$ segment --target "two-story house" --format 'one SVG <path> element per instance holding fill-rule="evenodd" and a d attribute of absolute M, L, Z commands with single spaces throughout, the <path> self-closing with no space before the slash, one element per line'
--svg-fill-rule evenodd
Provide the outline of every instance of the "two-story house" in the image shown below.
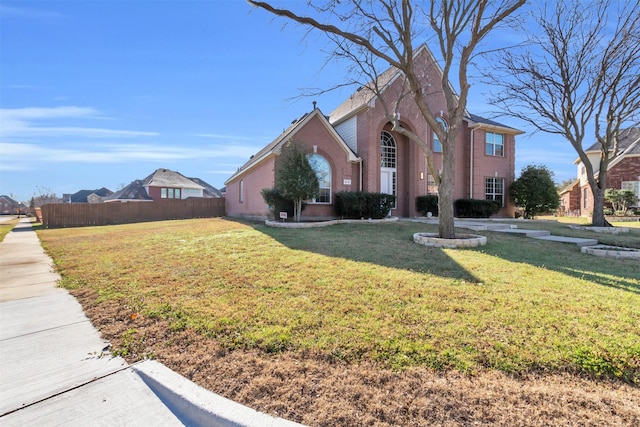
<path fill-rule="evenodd" d="M 618 154 L 609 164 L 607 170 L 607 188 L 630 190 L 640 199 L 640 128 L 629 128 L 621 131 L 618 143 Z M 565 214 L 576 216 L 590 216 L 593 210 L 593 194 L 588 181 L 586 167 L 578 157 L 574 162 L 577 169 L 577 179 L 568 186 L 561 190 L 560 194 L 561 200 L 561 208 Z M 597 177 L 599 172 L 598 167 L 601 155 L 601 144 L 597 142 L 584 151 L 594 168 L 594 173 Z"/>
<path fill-rule="evenodd" d="M 309 159 L 320 180 L 320 195 L 309 201 L 303 213 L 304 218 L 329 218 L 333 216 L 333 194 L 340 191 L 360 191 L 389 193 L 398 197 L 391 215 L 403 217 L 419 215 L 415 205 L 416 197 L 437 192 L 434 179 L 429 175 L 425 155 L 422 149 L 403 135 L 394 131 L 385 113 L 383 104 L 394 105 L 402 83 L 401 73 L 394 67 L 379 76 L 383 80 L 385 89 L 380 93 L 381 100 L 371 90 L 358 90 L 326 117 L 317 107 L 299 119 L 273 141 L 256 154 L 225 182 L 227 210 L 229 216 L 264 218 L 269 215 L 268 207 L 261 196 L 261 189 L 274 187 L 278 160 L 284 146 L 289 143 L 299 144 L 309 155 Z M 498 216 L 513 216 L 513 210 L 508 198 L 508 189 L 515 177 L 515 138 L 521 131 L 472 114 L 467 114 L 456 141 L 456 169 L 454 198 L 496 199 L 502 206 Z M 425 45 L 416 50 L 414 62 L 425 72 L 421 74 L 425 90 L 432 94 L 428 99 L 430 109 L 440 116 L 439 120 L 446 129 L 448 120 L 444 93 L 437 88 L 443 72 Z M 422 137 L 430 146 L 436 168 L 442 169 L 442 147 L 433 131 L 423 119 L 414 101 L 406 97 L 396 109 L 403 126 Z"/>

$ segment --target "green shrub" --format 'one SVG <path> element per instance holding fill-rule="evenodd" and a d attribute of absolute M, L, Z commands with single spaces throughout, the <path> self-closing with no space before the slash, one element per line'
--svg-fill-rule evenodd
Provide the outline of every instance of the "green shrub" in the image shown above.
<path fill-rule="evenodd" d="M 613 215 L 614 213 L 613 209 L 609 208 L 604 208 L 603 211 L 604 215 Z"/>
<path fill-rule="evenodd" d="M 380 219 L 388 216 L 395 200 L 395 196 L 383 193 L 361 192 L 352 192 L 345 191 L 336 193 L 334 207 L 336 215 L 342 218 L 360 219 L 365 218 Z"/>
<path fill-rule="evenodd" d="M 274 188 L 264 188 L 261 192 L 263 198 L 268 205 L 271 213 L 276 221 L 279 219 L 280 212 L 287 212 L 288 218 L 293 218 L 294 214 L 294 205 L 293 201 L 288 199 L 283 196 L 278 189 Z M 304 209 L 304 203 L 303 206 Z"/>
<path fill-rule="evenodd" d="M 454 202 L 454 211 L 456 216 L 462 218 L 488 218 L 492 215 L 497 213 L 500 210 L 501 206 L 499 202 L 493 200 L 473 199 L 459 199 Z"/>
<path fill-rule="evenodd" d="M 423 196 L 418 196 L 416 199 L 416 210 L 424 216 L 428 216 L 427 215 L 430 211 L 433 216 L 438 216 L 438 195 L 425 195 Z"/>

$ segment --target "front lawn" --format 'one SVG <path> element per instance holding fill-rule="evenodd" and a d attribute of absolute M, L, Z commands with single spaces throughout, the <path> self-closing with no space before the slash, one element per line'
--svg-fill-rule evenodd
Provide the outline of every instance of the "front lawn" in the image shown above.
<path fill-rule="evenodd" d="M 40 230 L 38 234 L 63 277 L 62 286 L 72 290 L 90 290 L 98 303 L 114 302 L 125 308 L 126 316 L 167 320 L 171 331 L 191 330 L 216 341 L 225 351 L 258 350 L 270 355 L 285 352 L 320 354 L 331 360 L 353 363 L 369 362 L 395 370 L 419 366 L 441 371 L 454 370 L 469 374 L 488 369 L 519 375 L 534 372 L 571 372 L 594 377 L 616 378 L 636 385 L 640 380 L 640 271 L 636 260 L 604 260 L 582 254 L 576 246 L 490 233 L 488 245 L 477 249 L 447 250 L 426 248 L 412 243 L 411 236 L 418 231 L 435 231 L 435 226 L 411 223 L 341 225 L 312 229 L 272 229 L 261 225 L 217 219 L 206 219 L 70 229 Z M 143 346 L 135 349 L 116 347 L 114 351 L 140 358 L 149 354 Z M 632 230 L 627 237 L 640 240 L 640 230 Z M 581 234 L 572 230 L 567 235 Z"/>

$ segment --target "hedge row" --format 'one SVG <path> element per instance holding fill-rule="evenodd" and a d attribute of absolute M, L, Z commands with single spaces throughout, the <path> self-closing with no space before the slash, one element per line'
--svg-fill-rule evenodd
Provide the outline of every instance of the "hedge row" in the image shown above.
<path fill-rule="evenodd" d="M 361 192 L 350 192 L 344 191 L 335 193 L 335 212 L 338 217 L 350 219 L 359 219 L 363 218 L 380 219 L 387 217 L 395 201 L 395 196 L 383 193 Z"/>

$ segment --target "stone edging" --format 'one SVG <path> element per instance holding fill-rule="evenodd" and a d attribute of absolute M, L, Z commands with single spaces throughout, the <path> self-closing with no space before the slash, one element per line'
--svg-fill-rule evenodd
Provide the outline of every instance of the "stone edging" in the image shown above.
<path fill-rule="evenodd" d="M 632 259 L 636 259 L 640 260 L 640 249 L 619 247 L 606 245 L 596 245 L 592 246 L 585 246 L 581 248 L 581 253 L 585 254 L 589 254 L 601 257 L 606 257 L 619 259 L 622 258 Z"/>
<path fill-rule="evenodd" d="M 626 227 L 600 227 L 588 226 L 572 225 L 567 226 L 571 229 L 577 230 L 590 231 L 600 233 L 616 234 L 623 233 L 628 233 L 629 229 Z"/>
<path fill-rule="evenodd" d="M 471 247 L 481 246 L 486 245 L 488 239 L 484 236 L 471 234 L 457 234 L 456 238 L 452 239 L 447 239 L 439 238 L 437 233 L 415 233 L 413 237 L 414 242 L 426 246 L 440 248 L 448 248 Z"/>
<path fill-rule="evenodd" d="M 313 222 L 284 222 L 272 220 L 265 220 L 265 225 L 270 227 L 279 228 L 313 228 L 322 227 L 339 224 L 358 223 L 384 223 L 398 221 L 399 217 L 390 217 L 392 218 L 378 219 L 363 219 L 359 220 L 353 219 L 341 219 Z"/>

